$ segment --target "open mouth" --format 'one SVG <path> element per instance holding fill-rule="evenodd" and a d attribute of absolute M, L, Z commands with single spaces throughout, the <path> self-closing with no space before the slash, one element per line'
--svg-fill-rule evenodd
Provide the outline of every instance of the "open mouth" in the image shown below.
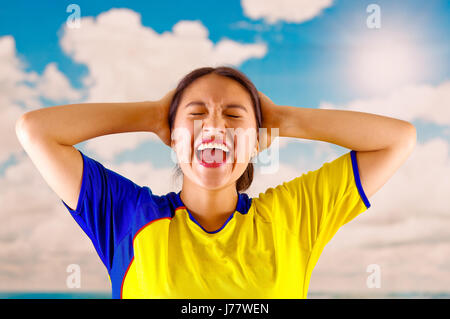
<path fill-rule="evenodd" d="M 230 151 L 226 144 L 213 142 L 203 142 L 196 149 L 195 153 L 200 164 L 206 167 L 212 168 L 220 166 L 226 163 L 229 156 L 231 152 Z"/>

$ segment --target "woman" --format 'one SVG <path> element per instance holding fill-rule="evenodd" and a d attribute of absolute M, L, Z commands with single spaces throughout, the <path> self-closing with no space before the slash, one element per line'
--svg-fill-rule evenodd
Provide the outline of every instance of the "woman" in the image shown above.
<path fill-rule="evenodd" d="M 186 76 L 175 89 L 158 101 L 127 103 L 93 103 L 45 108 L 26 113 L 17 121 L 16 130 L 22 145 L 44 178 L 92 241 L 110 276 L 113 298 L 306 298 L 311 273 L 324 247 L 340 227 L 370 207 L 369 198 L 388 180 L 406 159 L 415 145 L 416 135 L 414 126 L 405 121 L 377 115 L 350 111 L 316 109 L 276 105 L 256 88 L 243 73 L 228 67 L 196 69 Z M 154 132 L 176 152 L 183 175 L 182 191 L 157 196 L 147 187 L 139 186 L 77 150 L 72 145 L 101 135 L 137 131 Z M 279 136 L 318 140 L 333 143 L 352 150 L 317 169 L 250 198 L 243 191 L 250 186 L 253 176 L 252 156 L 269 146 L 271 128 L 279 128 Z M 259 128 L 268 128 L 269 135 L 259 134 Z"/>

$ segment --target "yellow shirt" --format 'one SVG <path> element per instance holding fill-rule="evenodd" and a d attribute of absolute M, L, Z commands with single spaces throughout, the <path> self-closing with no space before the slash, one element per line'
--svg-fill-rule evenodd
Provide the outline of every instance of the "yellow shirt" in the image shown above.
<path fill-rule="evenodd" d="M 351 151 L 317 169 L 261 193 L 256 198 L 250 198 L 244 193 L 239 194 L 236 210 L 219 230 L 208 232 L 200 226 L 181 201 L 179 194 L 173 192 L 160 196 L 152 194 L 148 187 L 141 187 L 102 166 L 83 154 L 86 171 L 83 175 L 86 190 L 81 195 L 75 212 L 67 207 L 92 240 L 110 275 L 113 298 L 306 298 L 311 274 L 323 249 L 340 227 L 371 206 L 361 186 L 355 152 Z M 131 198 L 135 204 L 113 204 L 121 198 Z M 101 176 L 106 176 L 102 186 L 93 186 Z M 119 188 L 128 189 L 127 196 L 118 196 Z M 98 192 L 107 193 L 107 199 L 103 200 L 104 195 L 96 197 L 89 195 Z M 101 233 L 101 227 L 106 227 L 109 231 Z M 94 192 L 88 188 L 98 188 Z"/>

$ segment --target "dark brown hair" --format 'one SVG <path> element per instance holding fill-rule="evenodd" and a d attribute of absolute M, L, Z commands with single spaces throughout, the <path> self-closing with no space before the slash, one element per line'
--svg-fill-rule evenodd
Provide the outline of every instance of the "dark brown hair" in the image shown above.
<path fill-rule="evenodd" d="M 230 78 L 242 85 L 248 92 L 251 98 L 254 110 L 258 130 L 262 125 L 262 115 L 258 91 L 252 82 L 248 78 L 247 76 L 240 71 L 231 67 L 223 66 L 217 67 L 204 67 L 196 69 L 192 71 L 184 77 L 182 79 L 177 86 L 170 105 L 168 120 L 171 133 L 174 124 L 175 118 L 182 95 L 185 89 L 198 78 L 210 74 L 215 74 Z M 254 172 L 253 163 L 250 162 L 244 172 L 236 182 L 236 188 L 237 192 L 244 191 L 249 188 L 253 180 L 253 174 Z M 177 164 L 176 171 L 176 175 L 181 174 L 181 169 Z"/>

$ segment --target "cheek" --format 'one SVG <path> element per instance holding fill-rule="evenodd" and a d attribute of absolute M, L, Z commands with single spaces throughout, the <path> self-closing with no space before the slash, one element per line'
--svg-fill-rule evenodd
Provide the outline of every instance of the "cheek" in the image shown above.
<path fill-rule="evenodd" d="M 242 163 L 247 164 L 257 142 L 257 131 L 253 128 L 249 128 L 244 131 L 238 132 L 235 135 L 235 153 L 236 163 L 238 164 Z"/>
<path fill-rule="evenodd" d="M 172 144 L 173 148 L 177 155 L 179 161 L 185 163 L 189 163 L 191 159 L 192 152 L 193 138 L 193 129 L 184 123 L 179 123 L 172 131 L 171 137 L 172 139 Z"/>

